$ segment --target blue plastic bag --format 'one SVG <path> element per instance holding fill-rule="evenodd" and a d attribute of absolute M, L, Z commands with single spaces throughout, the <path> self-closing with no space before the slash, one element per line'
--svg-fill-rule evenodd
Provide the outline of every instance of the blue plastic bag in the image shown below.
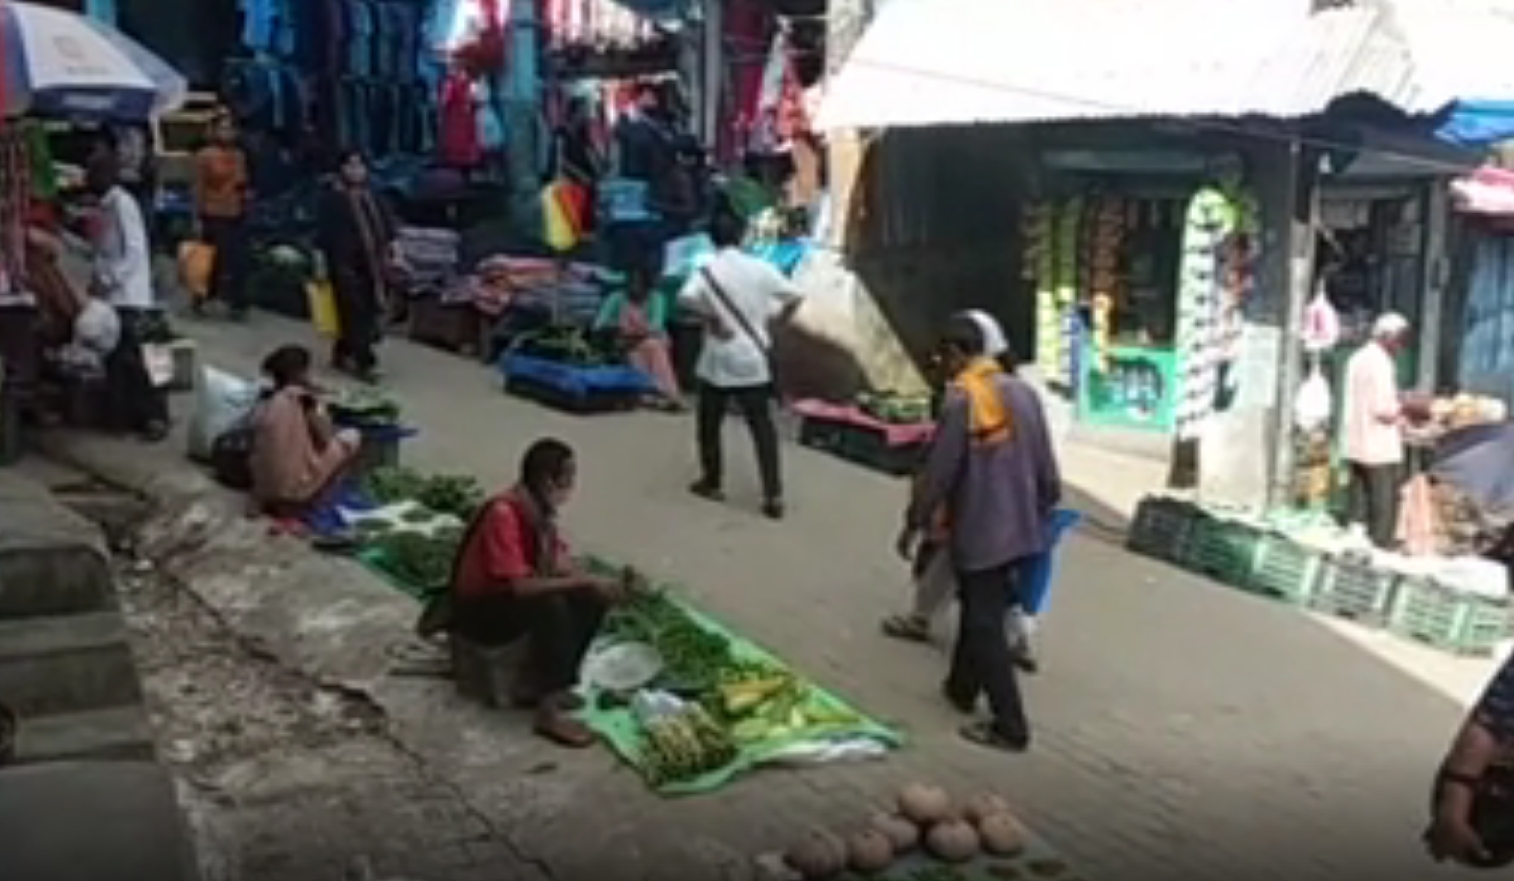
<path fill-rule="evenodd" d="M 1031 616 L 1039 616 L 1045 609 L 1054 575 L 1056 551 L 1063 537 L 1082 521 L 1082 514 L 1070 509 L 1056 509 L 1052 515 L 1050 547 L 1045 552 L 1027 562 L 1021 599 L 1022 611 Z"/>

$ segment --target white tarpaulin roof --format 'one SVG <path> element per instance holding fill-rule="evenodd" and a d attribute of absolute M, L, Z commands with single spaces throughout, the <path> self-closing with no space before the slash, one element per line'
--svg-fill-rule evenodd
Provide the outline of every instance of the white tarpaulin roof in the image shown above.
<path fill-rule="evenodd" d="M 1486 98 L 1514 97 L 1514 68 L 1499 65 L 1490 47 L 1514 45 L 1514 18 L 1486 7 L 1492 0 L 1448 0 L 1456 15 L 1429 0 L 1399 0 L 1393 7 L 1369 5 L 1307 15 L 1303 1 L 1235 0 L 1219 3 L 1190 0 L 888 0 L 829 86 L 818 124 L 824 129 L 1037 122 L 1144 117 L 1247 116 L 1294 118 L 1319 113 L 1342 96 L 1366 91 L 1410 113 L 1433 113 L 1474 86 Z M 1489 50 L 1459 51 L 1458 34 Z"/>

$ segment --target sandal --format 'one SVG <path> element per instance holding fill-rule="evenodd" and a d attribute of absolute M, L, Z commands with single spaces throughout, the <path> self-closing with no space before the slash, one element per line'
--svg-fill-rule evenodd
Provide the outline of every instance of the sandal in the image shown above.
<path fill-rule="evenodd" d="M 888 637 L 905 641 L 920 643 L 929 642 L 931 637 L 930 624 L 916 616 L 910 615 L 892 615 L 882 621 L 882 631 Z"/>
<path fill-rule="evenodd" d="M 548 702 L 538 712 L 533 729 L 537 735 L 561 746 L 574 749 L 582 749 L 593 746 L 596 739 L 594 733 L 583 723 L 566 714 L 564 710 Z"/>
<path fill-rule="evenodd" d="M 974 722 L 959 729 L 960 735 L 966 740 L 977 745 L 1010 753 L 1025 753 L 1030 745 L 1030 735 L 1028 731 L 1010 735 L 999 730 L 994 722 Z"/>

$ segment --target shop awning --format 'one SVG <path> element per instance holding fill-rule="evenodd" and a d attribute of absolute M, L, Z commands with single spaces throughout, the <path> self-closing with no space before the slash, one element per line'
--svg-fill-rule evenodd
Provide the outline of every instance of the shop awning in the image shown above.
<path fill-rule="evenodd" d="M 831 84 L 819 121 L 823 128 L 875 128 L 987 123 L 1024 123 L 1152 117 L 1264 117 L 1291 119 L 1320 114 L 1339 98 L 1367 93 L 1412 116 L 1441 112 L 1459 98 L 1514 99 L 1514 69 L 1500 74 L 1484 46 L 1514 44 L 1514 20 L 1484 9 L 1462 9 L 1477 0 L 1443 0 L 1459 11 L 1436 21 L 1430 0 L 1394 0 L 1303 15 L 1296 4 L 1241 0 L 1221 4 L 1179 0 L 891 0 L 884 5 Z M 1469 54 L 1457 50 L 1458 40 L 1476 50 Z"/>

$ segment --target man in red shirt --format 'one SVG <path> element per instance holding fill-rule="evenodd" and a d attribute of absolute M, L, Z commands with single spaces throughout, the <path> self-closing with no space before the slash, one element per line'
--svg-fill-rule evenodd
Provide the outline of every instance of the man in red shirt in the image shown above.
<path fill-rule="evenodd" d="M 533 444 L 523 458 L 518 485 L 488 501 L 471 526 L 461 548 L 450 588 L 451 608 L 447 629 L 455 636 L 483 645 L 502 646 L 526 637 L 530 641 L 512 695 L 517 705 L 536 709 L 535 732 L 566 747 L 587 747 L 595 741 L 591 731 L 571 715 L 582 703 L 574 693 L 581 664 L 610 605 L 625 598 L 627 585 L 620 580 L 599 578 L 576 570 L 557 530 L 556 515 L 574 488 L 576 469 L 572 450 L 560 440 L 542 439 Z"/>

